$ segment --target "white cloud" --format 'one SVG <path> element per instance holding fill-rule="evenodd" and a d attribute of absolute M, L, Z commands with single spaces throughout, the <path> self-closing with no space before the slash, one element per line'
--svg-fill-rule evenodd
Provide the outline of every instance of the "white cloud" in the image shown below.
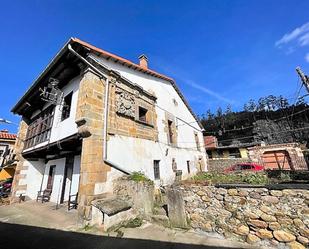
<path fill-rule="evenodd" d="M 184 80 L 184 84 L 185 83 L 196 89 L 201 91 L 216 98 L 218 98 L 217 99 L 230 104 L 233 104 L 234 102 L 233 100 L 226 98 L 215 92 L 201 85 L 196 83 L 195 81 L 189 80 Z"/>
<path fill-rule="evenodd" d="M 286 33 L 282 38 L 277 41 L 276 41 L 275 45 L 276 47 L 281 48 L 282 46 L 287 44 L 293 41 L 297 40 L 300 46 L 304 46 L 309 44 L 309 22 L 306 23 L 302 25 L 303 26 L 298 27 L 291 32 L 290 33 Z"/>
<path fill-rule="evenodd" d="M 308 62 L 309 64 L 309 53 L 307 53 L 305 57 L 306 62 Z"/>

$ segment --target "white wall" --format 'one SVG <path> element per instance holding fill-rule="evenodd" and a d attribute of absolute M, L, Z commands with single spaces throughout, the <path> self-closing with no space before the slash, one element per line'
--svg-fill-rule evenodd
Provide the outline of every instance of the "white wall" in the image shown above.
<path fill-rule="evenodd" d="M 62 188 L 64 172 L 65 162 L 65 158 L 61 158 L 59 159 L 51 160 L 47 162 L 45 169 L 44 177 L 42 186 L 42 190 L 44 190 L 47 188 L 47 184 L 50 166 L 55 165 L 56 165 L 53 183 L 53 186 L 50 200 L 51 202 L 60 203 L 61 192 Z"/>
<path fill-rule="evenodd" d="M 51 160 L 47 162 L 45 169 L 44 177 L 42 186 L 42 190 L 45 190 L 47 186 L 48 177 L 49 173 L 49 169 L 51 165 L 56 165 L 54 179 L 53 187 L 51 197 L 51 202 L 60 202 L 60 201 L 62 190 L 64 173 L 66 158 L 61 158 L 59 159 Z M 80 166 L 80 155 L 78 155 L 74 156 L 73 170 L 72 181 L 67 181 L 64 199 L 64 201 L 68 201 L 69 195 L 76 194 L 78 191 L 79 184 Z"/>
<path fill-rule="evenodd" d="M 32 199 L 36 199 L 38 191 L 40 190 L 42 182 L 43 175 L 45 168 L 44 160 L 41 160 L 37 161 L 24 161 L 24 162 L 23 166 L 27 166 L 29 168 L 26 170 L 21 170 L 21 174 L 26 174 L 26 178 L 22 179 L 21 178 L 18 185 L 22 185 L 27 184 L 27 190 L 25 191 L 21 191 L 16 193 L 16 196 L 19 196 L 21 193 L 26 195 Z"/>
<path fill-rule="evenodd" d="M 201 129 L 193 116 L 170 82 L 139 72 L 100 57 L 94 56 L 103 64 L 110 68 L 119 72 L 123 77 L 140 86 L 147 91 L 154 93 L 157 97 L 156 110 L 157 118 L 158 136 L 159 142 L 155 142 L 143 139 L 139 139 L 122 136 L 112 136 L 108 143 L 108 159 L 115 162 L 131 171 L 142 171 L 153 180 L 153 160 L 160 160 L 160 172 L 163 183 L 171 183 L 174 179 L 175 174 L 172 170 L 172 158 L 176 158 L 177 169 L 182 170 L 184 179 L 188 176 L 187 171 L 187 160 L 191 162 L 191 174 L 194 174 L 196 170 L 193 166 L 198 157 L 202 156 L 205 164 L 206 162 L 206 153 L 204 148 L 203 135 Z M 166 111 L 176 116 L 177 136 L 177 147 L 172 147 L 168 146 L 167 134 L 164 130 L 165 126 L 162 121 L 166 119 L 165 115 Z M 197 150 L 194 132 L 197 132 L 200 146 L 200 151 Z M 179 119 L 184 120 L 191 125 L 186 124 Z M 178 103 L 175 105 L 173 99 Z M 165 154 L 168 148 L 168 155 Z"/>
<path fill-rule="evenodd" d="M 64 93 L 64 97 L 71 92 L 73 92 L 72 100 L 71 105 L 70 116 L 66 119 L 62 121 L 61 120 L 62 106 L 58 105 L 55 108 L 55 113 L 54 117 L 52 130 L 50 140 L 51 143 L 77 133 L 77 126 L 75 122 L 76 111 L 78 98 L 78 92 L 80 80 L 80 77 L 77 77 L 69 82 L 66 86 L 61 89 Z"/>
<path fill-rule="evenodd" d="M 81 157 L 82 156 L 78 155 L 74 157 L 73 173 L 72 178 L 72 182 L 70 192 L 71 196 L 72 195 L 76 194 L 78 191 L 79 186 L 80 170 L 80 165 Z"/>

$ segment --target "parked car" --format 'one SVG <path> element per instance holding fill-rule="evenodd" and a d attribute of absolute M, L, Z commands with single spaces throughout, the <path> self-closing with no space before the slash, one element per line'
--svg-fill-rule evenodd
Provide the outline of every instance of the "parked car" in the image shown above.
<path fill-rule="evenodd" d="M 240 164 L 236 164 L 229 167 L 224 170 L 225 173 L 229 173 L 237 171 L 262 171 L 264 170 L 264 166 L 254 163 L 238 163 Z"/>

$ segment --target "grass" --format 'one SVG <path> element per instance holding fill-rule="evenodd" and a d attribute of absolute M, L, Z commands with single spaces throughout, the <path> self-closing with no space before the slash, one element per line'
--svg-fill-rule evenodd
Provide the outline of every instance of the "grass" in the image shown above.
<path fill-rule="evenodd" d="M 129 177 L 130 180 L 137 182 L 150 182 L 148 183 L 153 182 L 148 178 L 143 174 L 144 173 L 139 172 L 133 172 Z"/>
<path fill-rule="evenodd" d="M 211 184 L 226 183 L 242 183 L 262 185 L 269 183 L 269 179 L 265 173 L 256 172 L 236 173 L 231 173 L 227 174 L 214 172 L 205 172 L 203 173 L 202 173 L 192 177 L 192 180 L 199 182 L 208 182 L 211 186 Z"/>

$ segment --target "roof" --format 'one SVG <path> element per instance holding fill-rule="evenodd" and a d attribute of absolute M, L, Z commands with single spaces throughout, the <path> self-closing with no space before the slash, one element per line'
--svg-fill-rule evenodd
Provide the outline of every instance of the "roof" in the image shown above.
<path fill-rule="evenodd" d="M 5 132 L 0 132 L 0 139 L 5 139 L 14 140 L 18 137 L 17 136 L 16 134 L 13 134 Z"/>
<path fill-rule="evenodd" d="M 173 79 L 169 77 L 154 71 L 148 68 L 145 68 L 126 59 L 121 57 L 94 46 L 88 43 L 77 38 L 71 38 L 62 48 L 52 60 L 49 64 L 41 74 L 35 81 L 14 107 L 13 106 L 12 112 L 17 114 L 17 109 L 21 107 L 22 103 L 26 101 L 27 96 L 38 86 L 39 82 L 43 77 L 52 67 L 66 51 L 68 51 L 67 44 L 78 44 L 94 52 L 107 59 L 111 59 L 115 62 L 137 71 L 147 74 L 151 76 L 165 80 L 171 83 L 174 88 L 185 104 L 188 109 L 195 119 L 200 128 L 203 129 L 203 127 L 199 121 L 199 120 L 191 108 L 183 95 Z"/>
<path fill-rule="evenodd" d="M 152 75 L 152 76 L 166 80 L 171 82 L 175 82 L 174 81 L 173 79 L 169 77 L 149 69 L 141 66 L 126 59 L 112 53 L 108 52 L 104 50 L 94 46 L 88 43 L 77 38 L 72 38 L 72 41 L 76 42 L 92 50 L 97 52 L 102 56 L 107 59 L 113 59 L 114 61 L 123 65 L 125 65 L 135 70 L 141 71 L 141 72 Z"/>

